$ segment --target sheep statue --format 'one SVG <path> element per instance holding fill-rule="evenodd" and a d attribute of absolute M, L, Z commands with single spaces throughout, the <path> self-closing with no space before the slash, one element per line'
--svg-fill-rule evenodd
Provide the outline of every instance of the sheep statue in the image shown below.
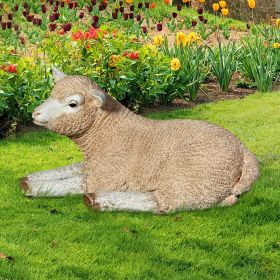
<path fill-rule="evenodd" d="M 206 122 L 190 120 L 151 120 L 135 114 L 126 108 L 86 77 L 80 76 L 69 76 L 54 68 L 55 86 L 49 98 L 34 110 L 33 117 L 34 123 L 66 136 L 73 140 L 79 147 L 84 157 L 84 162 L 52 170 L 34 173 L 22 179 L 21 184 L 26 196 L 60 196 L 70 194 L 84 194 L 84 201 L 87 206 L 97 210 L 140 211 L 148 211 L 159 213 L 188 209 L 204 209 L 216 205 L 229 206 L 235 204 L 242 193 L 250 190 L 259 173 L 257 160 L 253 154 L 247 150 L 239 140 L 227 130 Z"/>

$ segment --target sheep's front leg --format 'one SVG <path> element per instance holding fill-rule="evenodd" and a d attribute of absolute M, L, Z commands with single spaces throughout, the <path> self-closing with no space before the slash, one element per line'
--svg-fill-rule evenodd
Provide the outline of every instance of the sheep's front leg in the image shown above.
<path fill-rule="evenodd" d="M 88 194 L 84 195 L 84 201 L 85 205 L 91 209 L 102 211 L 136 211 L 153 212 L 157 212 L 157 204 L 154 198 L 152 193 L 146 192 L 148 193 L 134 192 L 117 192 L 101 191 L 94 194 Z"/>
<path fill-rule="evenodd" d="M 21 185 L 22 189 L 26 196 L 51 196 L 49 197 L 63 196 L 69 194 L 80 194 L 84 193 L 82 184 L 83 180 L 82 168 L 83 164 L 82 162 L 77 163 L 55 169 L 33 173 L 21 179 Z"/>

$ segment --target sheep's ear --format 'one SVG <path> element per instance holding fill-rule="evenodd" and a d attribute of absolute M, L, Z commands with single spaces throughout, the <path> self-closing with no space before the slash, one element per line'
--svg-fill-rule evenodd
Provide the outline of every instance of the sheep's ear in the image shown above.
<path fill-rule="evenodd" d="M 93 89 L 91 95 L 92 93 L 93 98 L 94 97 L 97 102 L 97 106 L 100 108 L 104 106 L 106 102 L 106 97 L 105 95 L 101 90 L 97 89 Z"/>
<path fill-rule="evenodd" d="M 55 83 L 56 83 L 63 78 L 67 76 L 66 74 L 54 67 L 52 68 L 53 76 Z"/>

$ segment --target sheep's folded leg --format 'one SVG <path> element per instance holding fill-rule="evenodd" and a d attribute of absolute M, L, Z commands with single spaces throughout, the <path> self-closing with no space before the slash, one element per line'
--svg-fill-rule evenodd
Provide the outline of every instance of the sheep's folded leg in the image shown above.
<path fill-rule="evenodd" d="M 51 170 L 44 171 L 33 173 L 21 179 L 21 187 L 26 196 L 48 196 L 52 197 L 61 196 L 69 194 L 80 194 L 84 193 L 82 184 L 83 180 L 82 167 L 82 162 L 77 163 L 63 167 Z"/>
<path fill-rule="evenodd" d="M 85 205 L 91 209 L 102 211 L 138 211 L 153 212 L 157 212 L 157 204 L 152 194 L 153 193 L 129 192 L 117 192 L 101 191 L 94 194 L 88 194 L 84 195 L 84 201 Z"/>

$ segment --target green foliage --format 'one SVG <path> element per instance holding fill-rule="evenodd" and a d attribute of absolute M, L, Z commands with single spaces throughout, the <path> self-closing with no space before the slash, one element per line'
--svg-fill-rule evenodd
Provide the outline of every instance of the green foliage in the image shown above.
<path fill-rule="evenodd" d="M 170 84 L 173 88 L 172 96 L 168 91 L 166 95 L 170 96 L 170 98 L 174 97 L 179 98 L 186 98 L 190 100 L 195 100 L 197 96 L 198 91 L 200 88 L 201 84 L 205 81 L 206 77 L 209 72 L 209 67 L 207 64 L 207 55 L 205 46 L 200 46 L 195 42 L 190 42 L 184 47 L 178 46 L 175 42 L 173 48 L 168 47 L 168 43 L 165 39 L 165 44 L 163 48 L 163 52 L 170 58 L 178 58 L 181 64 L 181 66 L 179 70 L 173 72 L 172 81 L 170 81 Z M 166 100 L 170 103 L 170 99 Z"/>
<path fill-rule="evenodd" d="M 0 123 L 0 138 L 3 137 L 12 130 L 16 128 L 19 122 L 23 123 L 30 120 L 32 112 L 36 106 L 38 106 L 47 95 L 49 91 L 49 79 L 46 75 L 46 71 L 45 66 L 41 65 L 41 61 L 36 59 L 22 57 L 20 60 L 16 60 L 17 61 L 16 73 L 11 73 L 3 69 L 11 64 L 15 60 L 11 55 L 7 55 L 4 51 L 0 56 L 0 64 L 4 68 L 0 69 L 0 116 L 1 120 Z"/>
<path fill-rule="evenodd" d="M 238 62 L 237 57 L 237 53 L 239 52 L 240 48 L 241 47 L 235 47 L 237 46 L 233 43 L 229 43 L 225 46 L 224 47 L 218 38 L 218 48 L 212 49 L 212 48 L 208 46 L 209 54 L 209 62 L 212 67 L 212 73 L 214 74 L 218 81 L 220 86 L 223 91 L 228 91 L 229 89 L 229 84 L 231 80 L 234 73 L 237 69 Z"/>
<path fill-rule="evenodd" d="M 279 80 L 280 70 L 280 59 L 279 48 L 274 48 L 272 43 L 278 43 L 280 40 L 280 31 L 277 31 L 276 28 L 268 28 L 270 29 L 260 30 L 261 32 L 250 38 L 244 40 L 244 48 L 243 48 L 239 58 L 240 62 L 239 68 L 243 74 L 254 82 L 256 86 L 258 91 L 262 92 L 266 92 L 272 90 L 273 82 Z"/>

